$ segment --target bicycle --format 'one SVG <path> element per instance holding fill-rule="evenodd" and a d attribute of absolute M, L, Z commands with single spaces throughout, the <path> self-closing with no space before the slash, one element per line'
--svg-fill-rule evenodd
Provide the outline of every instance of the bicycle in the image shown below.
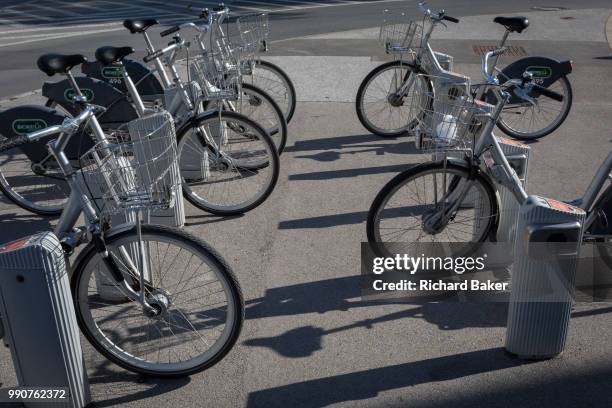
<path fill-rule="evenodd" d="M 409 107 L 404 103 L 410 100 L 411 87 L 414 82 L 413 77 L 419 74 L 446 77 L 451 81 L 468 84 L 468 89 L 448 87 L 458 94 L 469 93 L 481 100 L 496 104 L 494 93 L 485 87 L 471 89 L 466 77 L 452 72 L 453 64 L 452 56 L 434 51 L 429 42 L 434 29 L 445 22 L 459 23 L 459 19 L 446 15 L 444 11 L 436 12 L 426 8 L 424 3 L 418 5 L 424 16 L 422 22 L 395 23 L 386 21 L 381 27 L 379 38 L 386 52 L 394 56 L 394 60 L 377 67 L 368 74 L 362 82 L 357 93 L 356 108 L 359 119 L 363 126 L 371 132 L 384 137 L 396 137 L 410 132 L 416 124 L 415 118 L 409 116 Z M 572 88 L 567 76 L 572 70 L 571 61 L 558 61 L 545 57 L 528 57 L 517 60 L 503 69 L 497 68 L 498 58 L 496 57 L 491 69 L 501 83 L 511 79 L 520 79 L 526 70 L 534 75 L 534 82 L 562 96 L 561 100 L 552 99 L 542 95 L 514 90 L 511 99 L 506 105 L 497 125 L 506 134 L 517 139 L 532 140 L 546 136 L 558 128 L 568 116 L 572 103 Z M 510 33 L 520 33 L 530 25 L 526 17 L 496 17 L 493 21 L 505 27 L 505 32 L 498 48 L 504 47 Z"/>
<path fill-rule="evenodd" d="M 104 111 L 103 107 L 87 104 L 85 96 L 77 95 L 75 102 L 82 106 L 81 113 L 73 118 L 66 118 L 63 123 L 0 142 L 0 153 L 46 140 L 49 153 L 55 158 L 70 190 L 70 195 L 54 232 L 58 237 L 67 258 L 83 245 L 72 267 L 71 285 L 77 320 L 82 332 L 95 349 L 111 361 L 128 370 L 145 375 L 171 377 L 190 375 L 210 367 L 222 359 L 237 341 L 244 320 L 244 306 L 240 287 L 228 265 L 217 252 L 201 240 L 179 229 L 142 224 L 140 217 L 142 210 L 170 208 L 176 199 L 177 184 L 171 184 L 169 174 L 176 170 L 176 143 L 173 123 L 169 114 L 163 111 L 130 124 L 130 139 L 108 139 L 100 127 L 95 115 Z M 45 55 L 38 59 L 38 67 L 49 75 L 69 73 L 71 68 L 85 60 L 82 55 Z M 67 144 L 82 128 L 86 128 L 95 136 L 96 144 L 80 156 L 78 169 L 74 167 L 64 150 Z M 113 301 L 97 293 L 95 279 L 100 275 L 113 284 L 117 295 Z M 108 220 L 111 215 L 124 212 L 136 213 L 136 223 L 109 225 Z M 87 226 L 74 228 L 82 214 Z"/>
<path fill-rule="evenodd" d="M 297 101 L 295 88 L 289 76 L 278 66 L 268 61 L 261 59 L 260 54 L 268 50 L 267 38 L 269 29 L 268 18 L 266 14 L 255 14 L 238 17 L 236 21 L 239 31 L 239 36 L 243 43 L 258 47 L 250 51 L 255 54 L 242 64 L 242 74 L 247 83 L 260 89 L 273 98 L 283 113 L 286 123 L 290 123 L 295 111 Z M 125 60 L 125 66 L 145 101 L 154 101 L 160 98 L 164 89 L 170 87 L 172 83 L 163 66 L 155 62 L 153 70 L 133 60 Z M 83 66 L 83 73 L 92 78 L 107 82 L 123 92 L 127 92 L 127 88 L 121 80 L 121 76 L 101 64 L 91 63 Z M 145 40 L 148 53 L 153 54 L 156 50 L 145 30 L 160 23 L 155 19 L 131 19 L 124 21 L 124 26 L 133 34 L 142 34 Z M 215 7 L 212 11 L 205 8 L 199 14 L 200 18 L 207 20 L 211 14 L 221 14 L 228 16 L 230 9 L 225 7 Z M 219 23 L 219 28 L 223 37 L 227 37 Z"/>
<path fill-rule="evenodd" d="M 180 37 L 153 57 L 159 64 L 161 55 L 170 55 L 168 60 L 176 86 L 166 91 L 166 107 L 174 117 L 177 129 L 184 197 L 198 208 L 219 215 L 232 215 L 246 212 L 262 204 L 272 192 L 278 179 L 279 167 L 278 154 L 268 134 L 256 123 L 244 116 L 234 112 L 218 108 L 199 113 L 200 100 L 204 98 L 198 84 L 194 82 L 183 83 L 174 64 L 177 50 L 188 46 Z M 60 175 L 50 173 L 58 167 L 47 162 L 53 158 L 42 154 L 44 145 L 20 155 L 16 153 L 12 160 L 7 159 L 4 164 L 14 162 L 21 156 L 22 170 L 11 181 L 7 179 L 7 172 L 0 161 L 0 188 L 6 196 L 22 208 L 45 215 L 59 215 L 68 191 Z M 127 104 L 134 111 L 133 118 L 141 117 L 156 109 L 146 108 L 127 72 L 122 67 L 122 60 L 134 51 L 130 48 L 103 47 L 97 51 L 97 58 L 106 64 L 118 64 L 134 105 Z M 223 70 L 211 69 L 206 72 L 217 86 L 209 91 L 206 97 L 212 104 L 236 97 L 235 77 L 229 77 Z M 27 185 L 19 185 L 19 179 L 32 173 L 40 178 L 45 191 L 55 191 L 58 197 L 48 204 L 35 202 L 39 195 L 40 185 L 29 191 Z M 64 83 L 68 84 L 74 94 L 82 95 L 83 78 L 75 78 L 68 71 L 67 80 L 55 83 L 63 96 L 67 94 Z M 80 108 L 71 102 L 69 111 L 77 115 Z M 110 102 L 105 117 L 115 104 Z M 11 113 L 18 118 L 21 111 L 17 110 Z M 125 102 L 125 95 L 114 102 Z M 122 104 L 122 113 L 126 110 Z"/>
<path fill-rule="evenodd" d="M 516 88 L 555 97 L 553 91 L 533 84 L 533 78 L 528 74 L 522 79 L 510 79 L 499 85 L 490 73 L 489 60 L 504 52 L 503 48 L 484 54 L 482 70 L 487 82 L 484 86 L 496 93 L 497 106 L 493 106 L 468 96 L 453 99 L 439 95 L 426 86 L 413 92 L 411 104 L 418 121 L 416 131 L 420 134 L 422 150 L 433 152 L 437 160 L 417 165 L 397 175 L 385 185 L 375 198 L 368 213 L 367 228 L 368 242 L 377 254 L 388 257 L 394 242 L 454 242 L 457 253 L 472 253 L 496 230 L 500 214 L 495 188 L 496 184 L 505 186 L 520 204 L 528 198 L 520 180 L 503 153 L 493 130 L 511 96 L 510 92 Z M 583 196 L 567 203 L 583 209 L 587 215 L 584 230 L 584 241 L 609 242 L 612 238 L 612 229 L 609 221 L 612 216 L 612 184 L 604 189 L 605 182 L 612 179 L 612 152 L 599 169 Z M 428 83 L 428 77 L 417 83 Z"/>

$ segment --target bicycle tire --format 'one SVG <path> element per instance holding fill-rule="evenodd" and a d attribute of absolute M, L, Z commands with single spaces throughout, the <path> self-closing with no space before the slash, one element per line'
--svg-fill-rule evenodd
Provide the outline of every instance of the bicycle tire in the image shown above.
<path fill-rule="evenodd" d="M 16 205 L 25 210 L 43 216 L 60 216 L 64 208 L 65 200 L 61 203 L 47 206 L 35 203 L 25 197 L 14 189 L 0 167 L 0 190 L 6 198 Z M 0 155 L 30 143 L 29 139 L 25 136 L 15 137 L 0 142 Z M 47 180 L 53 179 L 42 175 L 35 175 L 41 177 Z M 10 163 L 10 160 L 1 160 L 2 163 Z M 31 162 L 26 158 L 28 162 L 31 167 Z M 64 197 L 67 201 L 68 194 Z"/>
<path fill-rule="evenodd" d="M 277 65 L 265 60 L 256 60 L 255 67 L 253 74 L 251 77 L 252 84 L 258 86 L 274 98 L 278 105 L 282 110 L 288 125 L 292 119 L 296 110 L 297 100 L 296 93 L 294 85 L 289 76 Z M 263 84 L 261 80 L 259 82 L 254 78 L 257 68 L 263 69 L 273 73 L 279 77 L 285 88 L 285 97 L 281 94 L 284 92 L 276 92 Z M 288 98 L 288 102 L 285 102 L 284 98 Z"/>
<path fill-rule="evenodd" d="M 566 91 L 564 97 L 567 101 L 564 105 L 563 111 L 555 119 L 551 124 L 537 132 L 529 133 L 521 132 L 514 129 L 508 124 L 506 122 L 503 117 L 503 112 L 497 123 L 497 127 L 510 137 L 521 140 L 535 140 L 547 136 L 559 128 L 565 121 L 571 109 L 573 100 L 573 92 L 569 79 L 565 75 L 558 79 Z M 542 95 L 537 98 L 547 98 Z"/>
<path fill-rule="evenodd" d="M 242 86 L 242 91 L 244 95 L 242 98 L 249 95 L 265 100 L 265 103 L 269 105 L 270 109 L 274 112 L 274 118 L 272 121 L 272 127 L 267 127 L 265 123 L 262 123 L 252 116 L 241 111 L 238 112 L 250 118 L 262 126 L 268 133 L 272 139 L 279 155 L 282 154 L 287 142 L 288 134 L 287 122 L 277 102 L 264 90 L 256 86 L 244 83 Z M 252 103 L 257 103 L 256 101 Z"/>
<path fill-rule="evenodd" d="M 405 126 L 389 130 L 383 129 L 374 125 L 370 119 L 368 119 L 367 114 L 364 110 L 364 99 L 368 87 L 376 77 L 385 71 L 397 67 L 404 68 L 408 70 L 407 76 L 411 73 L 415 74 L 427 74 L 422 69 L 404 61 L 396 60 L 378 66 L 368 73 L 361 83 L 357 93 L 355 106 L 357 115 L 360 122 L 368 131 L 381 137 L 396 137 L 405 135 L 416 126 L 416 119 L 407 118 L 407 122 Z M 431 84 L 428 85 L 431 91 Z M 408 78 L 405 76 L 404 81 Z"/>
<path fill-rule="evenodd" d="M 87 299 L 83 299 L 83 289 L 87 295 L 89 283 L 87 277 L 91 278 L 95 272 L 88 272 L 87 268 L 98 253 L 92 242 L 85 248 L 77 261 L 71 281 L 71 285 L 77 320 L 82 333 L 94 348 L 110 361 L 125 369 L 142 375 L 166 378 L 183 377 L 197 373 L 211 367 L 225 357 L 234 346 L 240 334 L 244 319 L 244 301 L 240 286 L 234 274 L 223 258 L 212 248 L 202 240 L 180 229 L 156 225 L 143 224 L 141 228 L 143 240 L 157 237 L 163 239 L 183 245 L 181 249 L 188 248 L 192 251 L 192 256 L 198 255 L 202 261 L 215 268 L 216 275 L 222 282 L 222 287 L 229 292 L 228 299 L 228 306 L 234 309 L 226 337 L 210 357 L 189 367 L 181 369 L 152 369 L 149 364 L 137 365 L 128 361 L 132 359 L 127 354 L 123 356 L 115 349 L 111 350 L 108 343 L 115 344 L 109 339 L 100 340 L 105 334 L 100 332 L 94 332 L 88 319 L 89 309 L 85 309 Z M 131 242 L 130 238 L 138 238 L 135 224 L 132 228 L 118 232 L 106 238 L 107 247 L 112 248 L 114 243 Z M 166 291 L 168 299 L 173 295 L 170 291 Z"/>
<path fill-rule="evenodd" d="M 382 188 L 373 201 L 368 213 L 366 225 L 367 238 L 370 246 L 377 256 L 389 256 L 391 252 L 384 248 L 379 239 L 380 236 L 378 215 L 384 208 L 384 206 L 395 193 L 398 190 L 408 181 L 438 170 L 449 170 L 453 172 L 457 175 L 468 180 L 474 177 L 474 181 L 482 187 L 481 191 L 485 193 L 490 206 L 488 210 L 490 215 L 487 219 L 487 225 L 482 229 L 478 238 L 472 241 L 473 245 L 468 248 L 463 255 L 474 252 L 490 235 L 494 229 L 497 221 L 498 207 L 496 195 L 493 187 L 489 181 L 479 171 L 475 176 L 470 175 L 472 171 L 465 165 L 461 165 L 451 162 L 435 161 L 417 165 L 397 175 L 392 179 Z"/>
<path fill-rule="evenodd" d="M 183 181 L 183 195 L 193 205 L 202 210 L 212 214 L 224 216 L 242 214 L 259 206 L 270 196 L 278 180 L 280 168 L 278 153 L 274 144 L 267 132 L 258 124 L 245 116 L 234 112 L 224 110 L 222 111 L 209 111 L 195 118 L 190 125 L 184 126 L 177 131 L 178 157 L 180 169 Z M 266 169 L 271 172 L 263 190 L 259 191 L 257 196 L 244 203 L 225 207 L 220 205 L 215 205 L 199 195 L 192 188 L 193 184 L 189 182 L 190 178 L 186 176 L 185 167 L 182 162 L 183 152 L 189 140 L 185 140 L 189 135 L 190 130 L 203 128 L 208 122 L 213 123 L 220 120 L 223 122 L 242 123 L 257 133 L 257 140 L 261 141 L 266 152 L 266 159 L 250 164 L 246 162 L 238 162 L 239 171 L 254 171 Z"/>

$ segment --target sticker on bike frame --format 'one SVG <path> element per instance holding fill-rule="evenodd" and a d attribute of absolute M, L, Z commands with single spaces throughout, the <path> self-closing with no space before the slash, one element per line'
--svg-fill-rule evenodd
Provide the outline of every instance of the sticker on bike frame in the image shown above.
<path fill-rule="evenodd" d="M 101 71 L 101 74 L 103 78 L 109 79 L 113 79 L 122 78 L 122 73 L 120 67 L 114 67 L 110 66 L 112 67 L 103 67 Z"/>
<path fill-rule="evenodd" d="M 530 66 L 524 71 L 531 73 L 535 79 L 543 79 L 550 78 L 552 75 L 552 70 L 550 67 L 542 66 Z"/>
<path fill-rule="evenodd" d="M 46 128 L 48 126 L 47 122 L 41 119 L 18 119 L 13 121 L 12 127 L 14 132 L 21 135 L 24 134 L 32 133 L 32 132 Z"/>
<path fill-rule="evenodd" d="M 486 167 L 490 169 L 494 167 L 495 163 L 495 161 L 490 151 L 487 151 L 483 153 L 482 157 Z"/>
<path fill-rule="evenodd" d="M 94 97 L 94 93 L 91 89 L 87 88 L 82 88 L 81 91 L 82 95 L 85 96 L 87 102 L 90 102 Z M 73 101 L 75 96 L 75 92 L 73 89 L 69 88 L 64 92 L 64 98 L 68 101 Z"/>
<path fill-rule="evenodd" d="M 550 208 L 560 211 L 565 212 L 577 214 L 583 213 L 585 212 L 581 209 L 577 207 L 572 206 L 566 203 L 558 201 L 553 199 L 548 198 L 544 200 L 548 204 Z"/>

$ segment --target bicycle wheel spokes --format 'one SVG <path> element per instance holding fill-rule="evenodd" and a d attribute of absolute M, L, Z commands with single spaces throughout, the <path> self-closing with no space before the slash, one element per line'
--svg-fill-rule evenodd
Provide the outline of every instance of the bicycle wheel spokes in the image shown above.
<path fill-rule="evenodd" d="M 20 206 L 34 212 L 52 215 L 59 215 L 70 192 L 69 188 L 54 158 L 35 166 L 26 155 L 18 148 L 2 152 L 0 159 L 0 187 L 7 197 Z"/>
<path fill-rule="evenodd" d="M 181 138 L 179 145 L 179 165 L 185 181 L 184 190 L 192 199 L 201 204 L 209 211 L 238 212 L 259 202 L 270 192 L 277 176 L 276 168 L 278 164 L 273 144 L 263 138 L 259 131 L 251 126 L 248 122 L 236 119 L 222 121 L 214 120 L 203 123 L 197 131 L 192 130 Z M 189 163 L 197 163 L 203 170 L 195 173 L 197 177 L 190 176 L 186 170 L 194 165 Z M 208 135 L 213 144 L 208 144 L 202 139 L 202 134 Z"/>
<path fill-rule="evenodd" d="M 189 370 L 210 360 L 225 346 L 231 334 L 235 312 L 227 282 L 221 278 L 217 265 L 209 259 L 174 239 L 143 233 L 146 268 L 141 266 L 136 248 L 138 247 L 136 234 L 108 247 L 122 273 L 137 291 L 142 289 L 138 285 L 140 271 L 146 271 L 144 292 L 146 301 L 158 312 L 152 313 L 145 310 L 140 302 L 119 296 L 109 296 L 109 284 L 119 294 L 120 290 L 97 253 L 85 271 L 79 289 L 79 308 L 88 330 L 104 348 L 128 365 L 144 370 L 164 373 Z M 138 271 L 129 268 L 130 264 L 137 265 Z M 125 253 L 131 254 L 131 262 L 125 258 Z M 108 285 L 101 291 L 101 280 Z"/>
<path fill-rule="evenodd" d="M 369 123 L 371 127 L 378 130 L 382 133 L 393 133 L 408 129 L 409 125 L 413 119 L 409 103 L 404 103 L 406 98 L 401 98 L 397 100 L 392 99 L 404 82 L 404 80 L 411 71 L 409 67 L 396 65 L 381 71 L 375 76 L 371 78 L 370 82 L 366 85 L 361 103 L 361 108 L 364 117 Z"/>
<path fill-rule="evenodd" d="M 565 80 L 558 80 L 547 88 L 563 96 L 563 101 L 557 101 L 545 96 L 536 97 L 537 105 L 535 106 L 527 102 L 507 105 L 502 112 L 500 120 L 505 127 L 512 133 L 516 133 L 518 137 L 530 138 L 545 135 L 558 126 L 560 121 L 563 121 L 571 103 L 570 90 Z"/>
<path fill-rule="evenodd" d="M 492 215 L 490 210 L 491 204 L 486 193 L 480 184 L 473 183 L 459 204 L 460 193 L 468 181 L 449 169 L 438 169 L 404 180 L 387 196 L 376 215 L 377 242 L 386 243 L 446 242 L 461 243 L 470 243 L 478 240 Z M 445 215 L 450 218 L 438 224 L 434 221 Z"/>

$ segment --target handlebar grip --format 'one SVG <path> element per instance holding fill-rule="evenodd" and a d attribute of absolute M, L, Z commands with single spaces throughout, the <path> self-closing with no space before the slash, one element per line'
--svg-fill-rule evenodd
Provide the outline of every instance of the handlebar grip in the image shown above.
<path fill-rule="evenodd" d="M 536 84 L 533 84 L 532 91 L 534 93 L 539 95 L 543 95 L 548 97 L 561 103 L 564 99 L 563 95 Z"/>
<path fill-rule="evenodd" d="M 0 151 L 5 151 L 20 146 L 29 142 L 29 139 L 27 135 L 17 135 L 17 136 L 9 138 L 0 142 Z"/>
<path fill-rule="evenodd" d="M 178 26 L 174 26 L 170 28 L 161 32 L 159 36 L 164 37 L 171 34 L 176 32 L 180 30 L 180 27 Z"/>
<path fill-rule="evenodd" d="M 448 21 L 454 23 L 459 23 L 459 19 L 454 17 L 448 16 L 447 17 L 446 15 L 442 17 L 443 20 Z"/>
<path fill-rule="evenodd" d="M 160 57 L 163 54 L 161 50 L 159 50 L 155 52 L 144 57 L 143 60 L 146 64 L 147 63 L 155 59 Z"/>

